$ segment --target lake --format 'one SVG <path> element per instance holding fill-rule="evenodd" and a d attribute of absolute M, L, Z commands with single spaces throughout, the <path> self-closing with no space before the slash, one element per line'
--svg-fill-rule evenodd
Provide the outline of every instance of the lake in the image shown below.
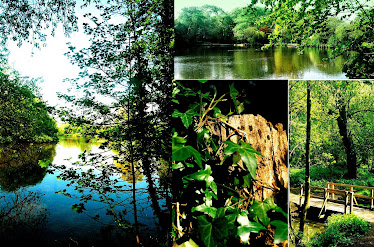
<path fill-rule="evenodd" d="M 328 60 L 331 50 L 327 49 L 305 48 L 303 53 L 299 54 L 297 48 L 287 47 L 275 47 L 263 51 L 259 48 L 252 48 L 226 46 L 224 47 L 198 47 L 177 51 L 174 60 L 174 78 L 177 79 L 309 79 L 313 80 L 322 79 L 348 79 L 342 71 L 342 65 L 345 60 L 341 56 L 332 60 Z"/>
<path fill-rule="evenodd" d="M 20 245 L 41 246 L 109 246 L 130 246 L 134 245 L 136 229 L 134 225 L 136 216 L 139 228 L 140 240 L 145 246 L 151 242 L 155 244 L 159 240 L 165 243 L 161 221 L 165 221 L 167 217 L 166 197 L 161 190 L 159 175 L 156 171 L 147 177 L 138 168 L 135 174 L 136 180 L 135 189 L 136 215 L 134 212 L 132 174 L 128 164 L 122 164 L 110 158 L 114 151 L 100 149 L 98 142 L 88 142 L 83 138 L 78 139 L 61 138 L 58 144 L 32 144 L 4 145 L 0 146 L 0 242 L 16 246 Z M 80 166 L 78 156 L 83 152 L 101 153 L 101 157 L 107 157 L 106 161 L 100 161 L 101 166 L 93 165 Z M 99 167 L 108 165 L 117 169 L 110 173 Z"/>

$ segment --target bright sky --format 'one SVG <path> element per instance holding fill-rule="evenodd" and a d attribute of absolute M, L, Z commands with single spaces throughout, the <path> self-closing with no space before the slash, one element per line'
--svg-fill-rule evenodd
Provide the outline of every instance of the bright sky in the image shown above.
<path fill-rule="evenodd" d="M 19 72 L 23 76 L 28 76 L 34 78 L 42 77 L 42 80 L 38 86 L 40 87 L 43 100 L 46 101 L 49 106 L 54 106 L 57 104 L 63 105 L 65 101 L 60 101 L 57 96 L 56 92 L 65 92 L 70 86 L 70 82 L 62 82 L 66 78 L 76 78 L 80 70 L 77 65 L 72 65 L 64 53 L 68 52 L 68 46 L 66 43 L 70 42 L 79 49 L 90 46 L 89 37 L 84 34 L 82 26 L 83 12 L 79 7 L 79 2 L 76 8 L 76 13 L 79 19 L 79 32 L 72 33 L 69 39 L 64 35 L 61 26 L 56 30 L 54 37 L 48 35 L 46 42 L 47 46 L 38 49 L 24 41 L 22 47 L 17 47 L 16 43 L 10 40 L 8 41 L 9 59 L 9 63 L 11 67 Z"/>
<path fill-rule="evenodd" d="M 9 42 L 8 48 L 10 52 L 9 59 L 10 66 L 22 74 L 22 76 L 28 76 L 34 78 L 42 77 L 43 79 L 39 85 L 43 99 L 50 105 L 55 105 L 58 103 L 57 92 L 66 92 L 66 90 L 71 85 L 67 82 L 62 82 L 66 78 L 74 78 L 78 75 L 79 69 L 78 67 L 71 64 L 68 58 L 64 55 L 68 50 L 67 42 L 72 42 L 73 45 L 83 46 L 88 44 L 88 37 L 81 33 L 74 33 L 69 39 L 63 35 L 62 30 L 57 30 L 55 37 L 48 37 L 47 42 L 47 46 L 40 49 L 38 49 L 29 44 L 24 43 L 21 47 L 17 47 L 16 42 Z"/>
<path fill-rule="evenodd" d="M 213 5 L 222 8 L 225 12 L 227 11 L 228 12 L 236 8 L 240 7 L 244 7 L 250 4 L 252 0 L 187 0 L 189 1 L 183 0 L 174 0 L 174 9 L 175 17 L 178 17 L 181 12 L 182 8 L 195 6 L 198 7 L 205 5 Z"/>

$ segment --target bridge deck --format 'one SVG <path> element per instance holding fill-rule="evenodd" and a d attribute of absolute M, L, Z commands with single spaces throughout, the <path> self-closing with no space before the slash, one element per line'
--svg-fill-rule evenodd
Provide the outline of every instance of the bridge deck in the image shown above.
<path fill-rule="evenodd" d="M 374 211 L 360 207 L 353 206 L 353 213 L 354 213 L 362 217 L 366 220 L 372 223 L 374 223 Z M 326 206 L 326 210 L 330 210 L 339 213 L 344 213 L 344 205 L 342 204 L 337 203 L 329 201 Z M 310 201 L 310 205 L 313 207 L 321 208 L 323 203 L 323 200 L 318 198 L 311 198 Z M 292 202 L 298 205 L 299 205 L 300 200 L 300 196 L 292 193 L 290 193 L 289 198 L 290 202 Z M 348 212 L 349 212 L 349 207 L 347 208 Z M 302 204 L 304 200 L 303 198 L 302 202 Z"/>

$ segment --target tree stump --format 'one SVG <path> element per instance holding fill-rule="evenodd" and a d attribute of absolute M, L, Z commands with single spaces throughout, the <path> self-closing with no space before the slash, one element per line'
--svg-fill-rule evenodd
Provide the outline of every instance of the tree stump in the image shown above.
<path fill-rule="evenodd" d="M 228 122 L 221 127 L 220 132 L 223 141 L 228 139 L 238 144 L 240 139 L 251 144 L 253 148 L 262 154 L 263 156 L 256 155 L 258 167 L 257 165 L 256 180 L 252 184 L 251 193 L 254 199 L 262 201 L 269 197 L 273 196 L 279 192 L 283 192 L 282 199 L 287 199 L 288 177 L 288 144 L 286 131 L 283 128 L 282 124 L 279 123 L 274 126 L 260 115 L 255 116 L 251 114 L 247 114 L 243 115 L 236 115 L 229 117 Z M 233 135 L 233 131 L 238 132 L 238 129 L 240 133 Z M 240 137 L 245 133 L 245 138 Z"/>

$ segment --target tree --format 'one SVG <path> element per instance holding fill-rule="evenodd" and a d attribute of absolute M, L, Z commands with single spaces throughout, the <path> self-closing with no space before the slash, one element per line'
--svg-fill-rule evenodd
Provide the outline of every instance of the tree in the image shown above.
<path fill-rule="evenodd" d="M 163 184 L 165 190 L 163 194 L 155 188 L 154 175 L 160 167 L 160 163 L 170 160 L 170 132 L 169 128 L 170 102 L 169 94 L 172 80 L 171 65 L 172 61 L 171 52 L 173 45 L 172 34 L 171 5 L 170 1 L 127 0 L 129 1 L 113 1 L 109 4 L 97 3 L 96 7 L 102 11 L 101 16 L 86 15 L 92 22 L 84 24 L 85 32 L 92 36 L 90 47 L 77 51 L 71 44 L 68 56 L 72 62 L 78 64 L 83 70 L 79 78 L 71 79 L 78 89 L 82 88 L 85 94 L 84 98 L 79 98 L 68 95 L 60 96 L 80 107 L 81 113 L 66 109 L 59 111 L 72 124 L 88 124 L 102 129 L 97 136 L 108 141 L 102 144 L 102 148 L 117 150 L 113 158 L 123 164 L 129 164 L 134 178 L 136 173 L 134 164 L 138 163 L 147 180 L 154 212 L 165 232 L 163 239 L 167 238 L 167 229 L 170 225 L 168 209 L 163 209 L 158 198 L 163 197 L 168 201 L 168 184 Z M 133 201 L 137 244 L 142 241 L 139 237 L 139 226 L 136 219 L 136 212 L 135 183 L 133 180 Z M 114 170 L 99 168 L 106 177 Z M 110 99 L 106 101 L 97 100 L 96 95 Z M 112 20 L 113 16 L 120 18 L 121 22 Z M 90 154 L 85 154 L 83 164 Z M 65 179 L 75 179 L 68 175 Z M 104 183 L 110 181 L 103 179 Z"/>
<path fill-rule="evenodd" d="M 36 84 L 38 80 L 21 77 L 16 71 L 12 71 L 6 64 L 6 55 L 2 54 L 2 60 L 0 66 L 0 139 L 0 143 L 31 142 L 53 142 L 58 140 L 57 135 L 57 129 L 55 120 L 50 117 L 47 106 L 38 94 Z"/>
<path fill-rule="evenodd" d="M 304 233 L 304 228 L 306 220 L 307 214 L 307 212 L 310 206 L 310 194 L 311 192 L 310 187 L 311 183 L 310 176 L 310 153 L 311 131 L 311 92 L 310 83 L 311 82 L 307 81 L 306 89 L 307 89 L 307 112 L 306 135 L 306 146 L 305 151 L 306 149 L 305 158 L 306 156 L 305 165 L 305 192 L 304 203 L 301 210 L 300 218 L 299 235 L 298 233 L 299 238 L 297 239 L 296 243 L 299 244 Z"/>
<path fill-rule="evenodd" d="M 373 78 L 373 43 L 370 41 L 373 40 L 373 34 L 374 18 L 372 1 L 368 0 L 360 1 L 351 1 L 325 0 L 321 1 L 315 0 L 311 1 L 293 0 L 292 1 L 254 0 L 251 5 L 261 2 L 265 4 L 266 8 L 271 9 L 271 14 L 267 16 L 263 21 L 270 22 L 277 26 L 277 31 L 270 36 L 271 44 L 275 44 L 278 41 L 283 39 L 285 33 L 291 32 L 291 42 L 297 43 L 303 46 L 307 44 L 310 37 L 319 32 L 326 29 L 326 23 L 330 17 L 340 16 L 344 20 L 349 20 L 350 17 L 357 14 L 357 18 L 353 23 L 352 29 L 345 33 L 346 39 L 342 39 L 335 44 L 335 52 L 334 56 L 344 55 L 350 57 L 345 64 L 343 69 L 349 78 Z"/>
<path fill-rule="evenodd" d="M 5 44 L 9 38 L 18 42 L 18 45 L 22 45 L 23 41 L 26 41 L 32 43 L 39 48 L 39 41 L 44 43 L 46 36 L 46 30 L 51 31 L 52 35 L 54 34 L 59 23 L 63 23 L 63 29 L 65 34 L 68 35 L 72 32 L 77 30 L 77 18 L 75 15 L 75 11 L 76 1 L 70 0 L 36 0 L 31 2 L 23 0 L 21 1 L 16 1 L 6 0 L 0 2 L 0 29 L 2 44 Z"/>

